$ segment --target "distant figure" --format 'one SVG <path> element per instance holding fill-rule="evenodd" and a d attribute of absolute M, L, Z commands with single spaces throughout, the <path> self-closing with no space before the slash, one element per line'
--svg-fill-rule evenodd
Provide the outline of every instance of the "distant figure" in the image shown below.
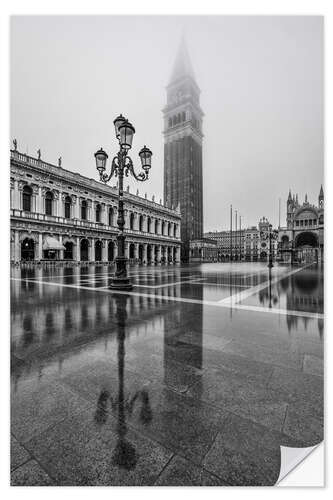
<path fill-rule="evenodd" d="M 62 163 L 62 159 L 61 155 L 58 159 L 58 166 L 61 167 Z"/>
<path fill-rule="evenodd" d="M 13 141 L 14 150 L 17 151 L 17 141 L 15 138 Z"/>
<path fill-rule="evenodd" d="M 155 202 L 155 195 L 152 196 L 152 201 Z"/>
<path fill-rule="evenodd" d="M 41 158 L 41 151 L 39 148 L 37 152 L 38 158 L 39 161 Z"/>
<path fill-rule="evenodd" d="M 159 200 L 160 206 L 162 203 L 162 199 Z"/>
<path fill-rule="evenodd" d="M 127 192 L 131 191 L 130 190 L 130 186 L 128 184 L 127 188 Z"/>
<path fill-rule="evenodd" d="M 147 199 L 147 193 L 145 193 L 145 199 Z"/>
<path fill-rule="evenodd" d="M 139 190 L 137 188 L 136 195 L 137 196 L 139 196 Z"/>

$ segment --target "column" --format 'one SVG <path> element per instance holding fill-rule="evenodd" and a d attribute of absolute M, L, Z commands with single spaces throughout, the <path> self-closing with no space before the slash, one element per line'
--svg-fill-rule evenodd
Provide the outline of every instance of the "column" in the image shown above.
<path fill-rule="evenodd" d="M 38 193 L 36 197 L 36 212 L 38 213 L 42 213 L 42 189 L 39 185 L 38 187 Z"/>
<path fill-rule="evenodd" d="M 64 250 L 62 249 L 60 250 L 59 251 L 59 256 L 60 260 L 63 260 L 64 258 Z M 63 238 L 62 235 L 59 235 L 59 241 L 62 245 L 63 242 Z"/>
<path fill-rule="evenodd" d="M 96 239 L 92 238 L 91 239 L 87 241 L 89 241 L 88 254 L 88 261 L 91 262 L 95 260 L 95 249 L 94 244 L 95 246 L 95 240 Z"/>
<path fill-rule="evenodd" d="M 92 201 L 90 200 L 86 200 L 87 202 L 87 221 L 91 221 L 93 220 L 92 215 Z"/>
<path fill-rule="evenodd" d="M 13 259 L 15 262 L 19 262 L 21 260 L 20 257 L 20 248 L 19 235 L 19 231 L 14 231 L 14 252 Z"/>
<path fill-rule="evenodd" d="M 143 243 L 143 255 L 142 259 L 144 264 L 147 264 L 147 243 Z"/>
<path fill-rule="evenodd" d="M 19 209 L 20 207 L 20 193 L 18 187 L 18 181 L 16 180 L 14 180 L 13 187 L 13 209 Z"/>
<path fill-rule="evenodd" d="M 43 256 L 43 237 L 42 233 L 39 233 L 38 235 L 38 239 L 37 260 L 42 260 Z"/>
<path fill-rule="evenodd" d="M 78 237 L 76 237 L 76 244 L 74 248 L 74 259 L 76 262 L 80 261 L 80 238 Z"/>
<path fill-rule="evenodd" d="M 156 264 L 160 264 L 161 262 L 161 245 L 156 245 L 157 252 L 156 253 Z"/>
<path fill-rule="evenodd" d="M 134 246 L 135 250 L 134 251 L 134 255 L 136 262 L 139 258 L 139 243 L 135 243 Z"/>
<path fill-rule="evenodd" d="M 102 205 L 102 215 L 101 222 L 106 225 L 108 225 L 108 213 L 107 206 L 104 202 Z"/>
<path fill-rule="evenodd" d="M 108 258 L 107 252 L 108 248 L 107 246 L 107 242 L 106 240 L 102 240 L 102 260 L 103 262 L 107 262 Z"/>
<path fill-rule="evenodd" d="M 179 263 L 180 263 L 180 247 L 178 247 L 180 246 L 176 247 L 176 262 Z"/>
<path fill-rule="evenodd" d="M 125 256 L 124 254 L 125 258 L 127 258 L 128 260 L 129 256 L 129 242 L 127 241 L 125 241 L 125 246 L 124 250 Z"/>

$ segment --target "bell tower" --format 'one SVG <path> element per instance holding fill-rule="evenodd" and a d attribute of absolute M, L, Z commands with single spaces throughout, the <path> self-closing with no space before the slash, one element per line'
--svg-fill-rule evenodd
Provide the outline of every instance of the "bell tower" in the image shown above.
<path fill-rule="evenodd" d="M 164 122 L 164 203 L 170 208 L 180 208 L 181 218 L 182 261 L 189 261 L 189 240 L 201 238 L 203 233 L 203 192 L 202 169 L 202 141 L 203 137 L 202 126 L 203 113 L 200 106 L 200 90 L 196 82 L 193 69 L 184 39 L 182 39 L 167 88 L 167 104 L 163 110 Z"/>

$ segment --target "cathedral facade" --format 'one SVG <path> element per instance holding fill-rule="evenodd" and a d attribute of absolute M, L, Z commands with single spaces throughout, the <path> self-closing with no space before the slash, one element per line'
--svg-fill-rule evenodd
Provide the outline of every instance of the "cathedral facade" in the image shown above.
<path fill-rule="evenodd" d="M 321 186 L 318 198 L 318 204 L 311 204 L 306 194 L 303 204 L 299 202 L 298 195 L 292 195 L 290 190 L 287 201 L 287 209 L 286 226 L 279 229 L 279 247 L 280 259 L 284 262 L 298 263 L 323 262 L 324 252 L 324 194 L 322 186 Z"/>
<path fill-rule="evenodd" d="M 116 237 L 118 232 L 117 221 L 118 189 L 81 175 L 44 161 L 40 157 L 36 158 L 20 153 L 16 148 L 11 150 L 10 165 L 10 211 L 11 233 L 11 262 L 18 263 L 23 261 L 40 262 L 46 261 L 103 262 L 113 262 L 117 254 Z M 180 261 L 180 213 L 152 200 L 130 193 L 128 188 L 124 193 L 126 247 L 125 253 L 132 263 L 145 264 L 175 263 Z"/>
<path fill-rule="evenodd" d="M 196 82 L 192 66 L 184 40 L 182 40 L 175 62 L 169 83 L 167 87 L 167 103 L 163 110 L 164 126 L 164 204 L 171 209 L 179 207 L 181 215 L 181 239 L 182 243 L 181 258 L 185 262 L 189 260 L 190 248 L 190 241 L 202 238 L 203 234 L 203 189 L 202 166 L 202 141 L 203 137 L 202 128 L 203 112 L 200 106 L 200 90 Z"/>

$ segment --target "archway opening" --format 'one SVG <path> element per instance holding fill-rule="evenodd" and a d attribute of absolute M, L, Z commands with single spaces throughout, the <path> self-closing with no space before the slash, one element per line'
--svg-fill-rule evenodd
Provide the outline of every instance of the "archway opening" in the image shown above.
<path fill-rule="evenodd" d="M 296 248 L 304 247 L 305 246 L 315 248 L 319 245 L 318 244 L 317 238 L 315 234 L 311 232 L 303 232 L 296 236 Z"/>
<path fill-rule="evenodd" d="M 101 261 L 102 259 L 102 242 L 99 240 L 98 239 L 95 243 L 95 261 Z"/>
<path fill-rule="evenodd" d="M 114 260 L 114 245 L 113 241 L 110 241 L 108 244 L 108 261 L 110 262 Z"/>
<path fill-rule="evenodd" d="M 129 257 L 130 259 L 134 259 L 135 257 L 135 247 L 134 243 L 131 243 L 129 246 Z"/>
<path fill-rule="evenodd" d="M 64 244 L 65 248 L 64 253 L 64 260 L 72 260 L 73 258 L 73 242 L 72 242 L 69 241 Z"/>
<path fill-rule="evenodd" d="M 139 252 L 139 260 L 141 264 L 143 261 L 143 246 L 141 245 L 139 245 L 138 254 Z"/>
<path fill-rule="evenodd" d="M 80 243 L 80 260 L 83 261 L 88 261 L 89 259 L 89 243 L 87 239 L 82 239 Z"/>
<path fill-rule="evenodd" d="M 21 259 L 25 261 L 27 261 L 34 260 L 35 244 L 33 239 L 31 238 L 26 238 L 22 241 L 21 246 Z"/>

